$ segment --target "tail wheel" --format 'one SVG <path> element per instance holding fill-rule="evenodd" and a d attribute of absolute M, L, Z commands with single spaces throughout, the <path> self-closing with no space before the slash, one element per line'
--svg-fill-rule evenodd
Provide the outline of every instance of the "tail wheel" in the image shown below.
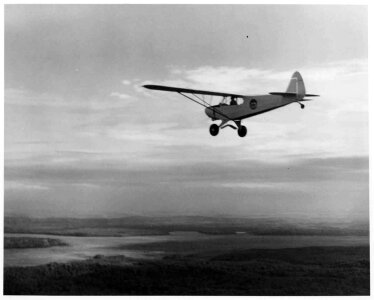
<path fill-rule="evenodd" d="M 238 134 L 241 138 L 242 137 L 246 136 L 247 132 L 247 128 L 244 126 L 240 126 L 238 129 Z"/>
<path fill-rule="evenodd" d="M 219 126 L 216 124 L 212 124 L 209 129 L 211 135 L 214 136 L 218 135 L 219 131 Z"/>

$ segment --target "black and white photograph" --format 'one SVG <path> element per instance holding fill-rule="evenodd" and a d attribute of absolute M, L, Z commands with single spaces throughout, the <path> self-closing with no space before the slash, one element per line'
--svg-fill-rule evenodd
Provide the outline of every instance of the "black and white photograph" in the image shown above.
<path fill-rule="evenodd" d="M 101 296 L 370 296 L 369 187 L 368 5 L 325 4 L 119 4 L 9 4 L 3 4 L 4 18 L 4 138 L 3 295 Z"/>

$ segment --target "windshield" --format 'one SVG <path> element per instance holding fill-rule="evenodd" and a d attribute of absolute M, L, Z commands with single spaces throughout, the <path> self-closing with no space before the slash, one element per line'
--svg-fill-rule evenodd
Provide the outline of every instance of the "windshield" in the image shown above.
<path fill-rule="evenodd" d="M 220 101 L 220 105 L 239 105 L 243 103 L 243 99 L 242 98 L 230 97 L 222 97 L 224 98 Z"/>

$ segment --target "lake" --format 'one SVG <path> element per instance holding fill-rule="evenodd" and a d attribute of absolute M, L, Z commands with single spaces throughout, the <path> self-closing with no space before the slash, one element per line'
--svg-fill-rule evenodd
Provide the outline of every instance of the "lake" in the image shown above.
<path fill-rule="evenodd" d="M 369 246 L 369 236 L 256 236 L 240 233 L 233 235 L 210 235 L 193 232 L 173 232 L 169 235 L 135 236 L 111 237 L 90 237 L 62 236 L 38 234 L 5 234 L 6 237 L 37 237 L 58 239 L 70 245 L 68 246 L 57 246 L 48 248 L 4 249 L 4 266 L 30 266 L 44 264 L 54 262 L 65 262 L 77 260 L 85 260 L 99 254 L 107 256 L 118 255 L 123 255 L 130 258 L 141 259 L 149 259 L 158 258 L 168 253 L 168 249 L 165 247 L 164 251 L 128 250 L 125 246 L 165 242 L 165 244 L 172 242 L 187 242 L 191 241 L 195 245 L 199 244 L 201 246 L 195 248 L 198 252 L 211 251 L 222 251 L 246 249 L 292 248 L 297 247 L 324 246 Z"/>

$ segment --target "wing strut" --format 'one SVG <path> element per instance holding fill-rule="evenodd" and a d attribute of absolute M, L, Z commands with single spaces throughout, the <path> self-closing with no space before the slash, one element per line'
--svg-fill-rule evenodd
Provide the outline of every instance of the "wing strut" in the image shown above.
<path fill-rule="evenodd" d="M 206 108 L 213 110 L 215 114 L 218 114 L 229 120 L 234 121 L 226 115 L 218 111 L 213 107 L 208 104 L 205 100 L 198 98 L 201 102 L 197 101 L 197 100 L 190 97 L 184 94 L 182 93 L 184 92 L 177 92 L 181 95 L 198 104 Z M 196 94 L 195 97 L 197 97 Z"/>
<path fill-rule="evenodd" d="M 181 92 L 178 92 L 178 94 L 179 94 L 198 104 L 206 108 L 210 107 L 209 106 L 206 102 L 207 101 L 201 100 L 203 99 L 197 98 L 201 101 L 203 102 L 201 102 L 197 101 L 197 100 L 190 97 L 186 95 Z"/>

